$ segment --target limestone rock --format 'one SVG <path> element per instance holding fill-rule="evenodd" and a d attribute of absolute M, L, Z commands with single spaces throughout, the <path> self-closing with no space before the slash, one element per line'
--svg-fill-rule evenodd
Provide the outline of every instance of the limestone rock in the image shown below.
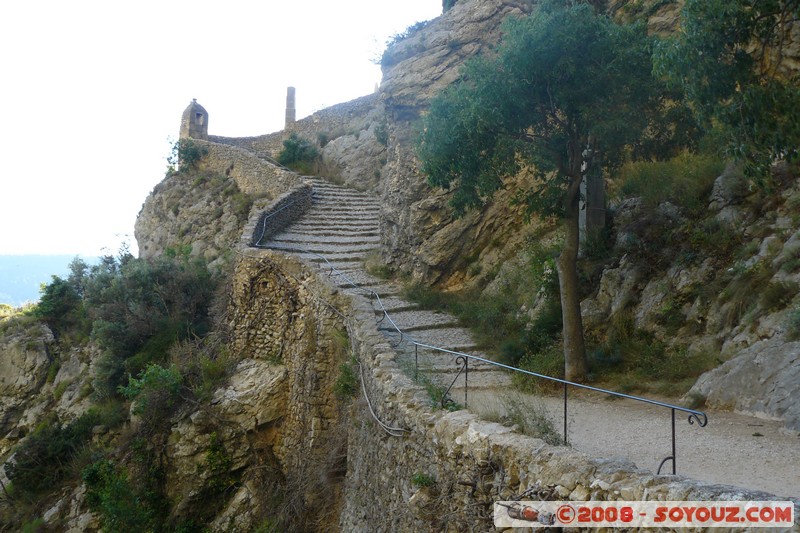
<path fill-rule="evenodd" d="M 29 408 L 31 403 L 36 401 L 37 395 L 45 382 L 51 361 L 48 350 L 54 342 L 54 335 L 45 325 L 38 323 L 27 324 L 19 320 L 14 323 L 5 324 L 4 334 L 0 335 L 0 439 L 16 426 L 24 411 Z"/>
<path fill-rule="evenodd" d="M 239 363 L 227 387 L 216 390 L 211 403 L 229 420 L 234 421 L 245 430 L 252 430 L 282 417 L 286 412 L 287 405 L 286 382 L 288 373 L 285 366 L 254 359 L 246 359 Z"/>
<path fill-rule="evenodd" d="M 762 341 L 742 350 L 722 365 L 702 375 L 689 393 L 705 397 L 707 405 L 715 407 L 732 408 L 738 411 L 768 418 L 784 420 L 787 428 L 800 431 L 800 389 L 797 385 L 800 381 L 800 342 L 788 342 L 776 336 L 768 340 Z"/>
<path fill-rule="evenodd" d="M 748 186 L 747 181 L 741 172 L 734 166 L 729 164 L 721 175 L 715 180 L 710 197 L 709 210 L 718 211 L 724 208 L 741 202 L 750 192 Z"/>
<path fill-rule="evenodd" d="M 625 255 L 616 268 L 606 269 L 602 275 L 598 292 L 594 297 L 581 302 L 581 311 L 586 325 L 590 326 L 602 323 L 624 308 L 636 298 L 636 287 L 642 277 L 641 269 L 630 261 Z"/>
<path fill-rule="evenodd" d="M 158 256 L 169 248 L 179 249 L 184 246 L 191 246 L 191 255 L 202 257 L 211 262 L 219 258 L 238 243 L 249 213 L 249 209 L 235 182 L 224 176 L 213 177 L 177 173 L 168 175 L 148 196 L 135 222 L 135 237 L 138 244 L 140 256 L 145 258 Z"/>
<path fill-rule="evenodd" d="M 386 161 L 386 150 L 385 141 L 379 140 L 378 135 L 386 135 L 386 124 L 377 121 L 378 113 L 371 113 L 375 121 L 371 122 L 367 128 L 356 133 L 340 136 L 326 144 L 321 151 L 322 162 L 326 176 L 336 176 L 347 185 L 362 190 L 377 190 L 379 185 L 381 170 Z"/>

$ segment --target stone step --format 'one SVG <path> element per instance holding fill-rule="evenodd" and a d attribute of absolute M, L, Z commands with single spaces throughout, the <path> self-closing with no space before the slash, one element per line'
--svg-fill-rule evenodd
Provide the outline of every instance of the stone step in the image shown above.
<path fill-rule="evenodd" d="M 307 253 L 309 252 L 324 255 L 330 253 L 338 254 L 347 253 L 353 253 L 364 254 L 376 248 L 375 243 L 341 245 L 310 242 L 305 243 L 299 242 L 290 242 L 279 240 L 270 240 L 266 245 L 273 249 L 298 253 Z"/>
<path fill-rule="evenodd" d="M 342 227 L 350 229 L 363 228 L 367 227 L 373 229 L 379 229 L 379 223 L 377 219 L 365 218 L 361 218 L 345 214 L 339 215 L 308 213 L 298 224 L 302 225 L 323 226 L 331 227 L 335 228 Z"/>
<path fill-rule="evenodd" d="M 341 263 L 351 263 L 356 262 L 363 263 L 367 253 L 361 252 L 350 252 L 330 253 L 324 254 L 324 259 L 320 258 L 318 254 L 306 253 L 309 251 L 294 251 L 293 253 L 299 257 L 315 263 L 325 263 L 325 260 L 332 264 Z"/>
<path fill-rule="evenodd" d="M 419 307 L 416 303 L 409 302 L 397 296 L 391 296 L 381 300 L 386 311 L 392 313 L 419 309 Z M 383 312 L 381 309 L 377 308 L 377 303 L 375 303 L 376 307 L 375 314 L 379 314 Z"/>
<path fill-rule="evenodd" d="M 414 310 L 412 311 L 396 311 L 390 312 L 392 318 L 395 324 L 402 330 L 406 332 L 414 332 L 432 329 L 453 328 L 458 327 L 458 322 L 456 318 L 449 314 L 426 310 Z"/>
<path fill-rule="evenodd" d="M 441 328 L 415 332 L 413 336 L 417 342 L 455 351 L 469 352 L 475 350 L 476 345 L 468 331 L 464 328 L 454 327 L 452 328 Z"/>
<path fill-rule="evenodd" d="M 288 243 L 294 242 L 299 243 L 339 244 L 349 245 L 354 244 L 369 244 L 373 245 L 380 242 L 379 236 L 349 236 L 329 235 L 321 236 L 313 234 L 294 232 L 282 232 L 272 237 L 272 241 Z"/>

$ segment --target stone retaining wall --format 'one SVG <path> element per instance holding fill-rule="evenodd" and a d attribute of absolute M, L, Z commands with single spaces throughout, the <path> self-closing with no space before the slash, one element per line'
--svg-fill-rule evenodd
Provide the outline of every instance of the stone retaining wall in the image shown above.
<path fill-rule="evenodd" d="M 361 393 L 343 416 L 349 417 L 347 441 L 347 472 L 339 512 L 339 531 L 492 531 L 492 505 L 495 500 L 510 499 L 537 484 L 550 491 L 550 500 L 756 500 L 775 499 L 771 495 L 725 486 L 706 484 L 679 476 L 657 475 L 637 468 L 629 462 L 593 459 L 568 447 L 551 446 L 539 439 L 522 435 L 503 425 L 484 421 L 465 411 L 449 412 L 433 407 L 426 391 L 407 376 L 397 364 L 395 351 L 376 327 L 374 309 L 363 297 L 338 298 L 338 312 L 347 317 L 349 339 L 354 352 L 363 367 L 364 385 L 377 417 L 388 425 L 409 430 L 403 437 L 389 436 L 375 421 Z M 274 261 L 295 274 L 290 278 L 321 286 L 327 283 L 317 271 L 293 258 L 274 254 Z M 296 309 L 298 316 L 309 314 L 313 309 Z M 338 294 L 331 285 L 326 294 Z M 280 282 L 285 284 L 289 276 L 281 276 Z"/>

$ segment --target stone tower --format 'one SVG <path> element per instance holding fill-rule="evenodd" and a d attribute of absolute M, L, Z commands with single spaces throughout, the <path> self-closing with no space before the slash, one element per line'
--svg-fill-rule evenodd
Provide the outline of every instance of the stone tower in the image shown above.
<path fill-rule="evenodd" d="M 288 129 L 291 125 L 295 123 L 296 119 L 295 96 L 295 88 L 290 86 L 291 87 L 287 87 L 286 105 L 285 124 L 285 129 Z"/>
<path fill-rule="evenodd" d="M 193 99 L 189 106 L 185 110 L 182 116 L 179 135 L 179 139 L 191 138 L 201 140 L 208 140 L 208 115 L 205 109 Z"/>

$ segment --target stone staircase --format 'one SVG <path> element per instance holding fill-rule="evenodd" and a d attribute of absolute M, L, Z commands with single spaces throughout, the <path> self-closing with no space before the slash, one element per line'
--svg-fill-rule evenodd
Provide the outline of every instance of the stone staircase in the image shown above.
<path fill-rule="evenodd" d="M 369 295 L 375 308 L 376 320 L 380 320 L 385 310 L 403 334 L 402 339 L 389 320 L 381 320 L 378 327 L 398 349 L 398 361 L 409 373 L 413 373 L 415 357 L 418 361 L 420 373 L 439 385 L 446 387 L 455 379 L 458 369 L 453 354 L 416 347 L 412 341 L 488 358 L 486 354 L 481 353 L 467 330 L 459 326 L 456 318 L 445 313 L 419 309 L 417 305 L 404 299 L 399 284 L 369 274 L 365 267 L 365 261 L 371 252 L 377 252 L 380 241 L 379 216 L 380 206 L 377 197 L 319 179 L 310 179 L 313 189 L 312 206 L 305 216 L 274 236 L 263 245 L 269 248 L 294 254 L 312 263 L 320 264 L 321 269 L 329 268 L 325 260 L 336 269 L 331 275 L 337 287 L 344 291 L 358 292 L 363 295 L 369 291 L 378 295 L 379 299 Z M 508 387 L 511 377 L 504 371 L 486 363 L 469 361 L 468 392 Z M 452 399 L 463 404 L 464 377 L 462 373 L 451 391 Z"/>

